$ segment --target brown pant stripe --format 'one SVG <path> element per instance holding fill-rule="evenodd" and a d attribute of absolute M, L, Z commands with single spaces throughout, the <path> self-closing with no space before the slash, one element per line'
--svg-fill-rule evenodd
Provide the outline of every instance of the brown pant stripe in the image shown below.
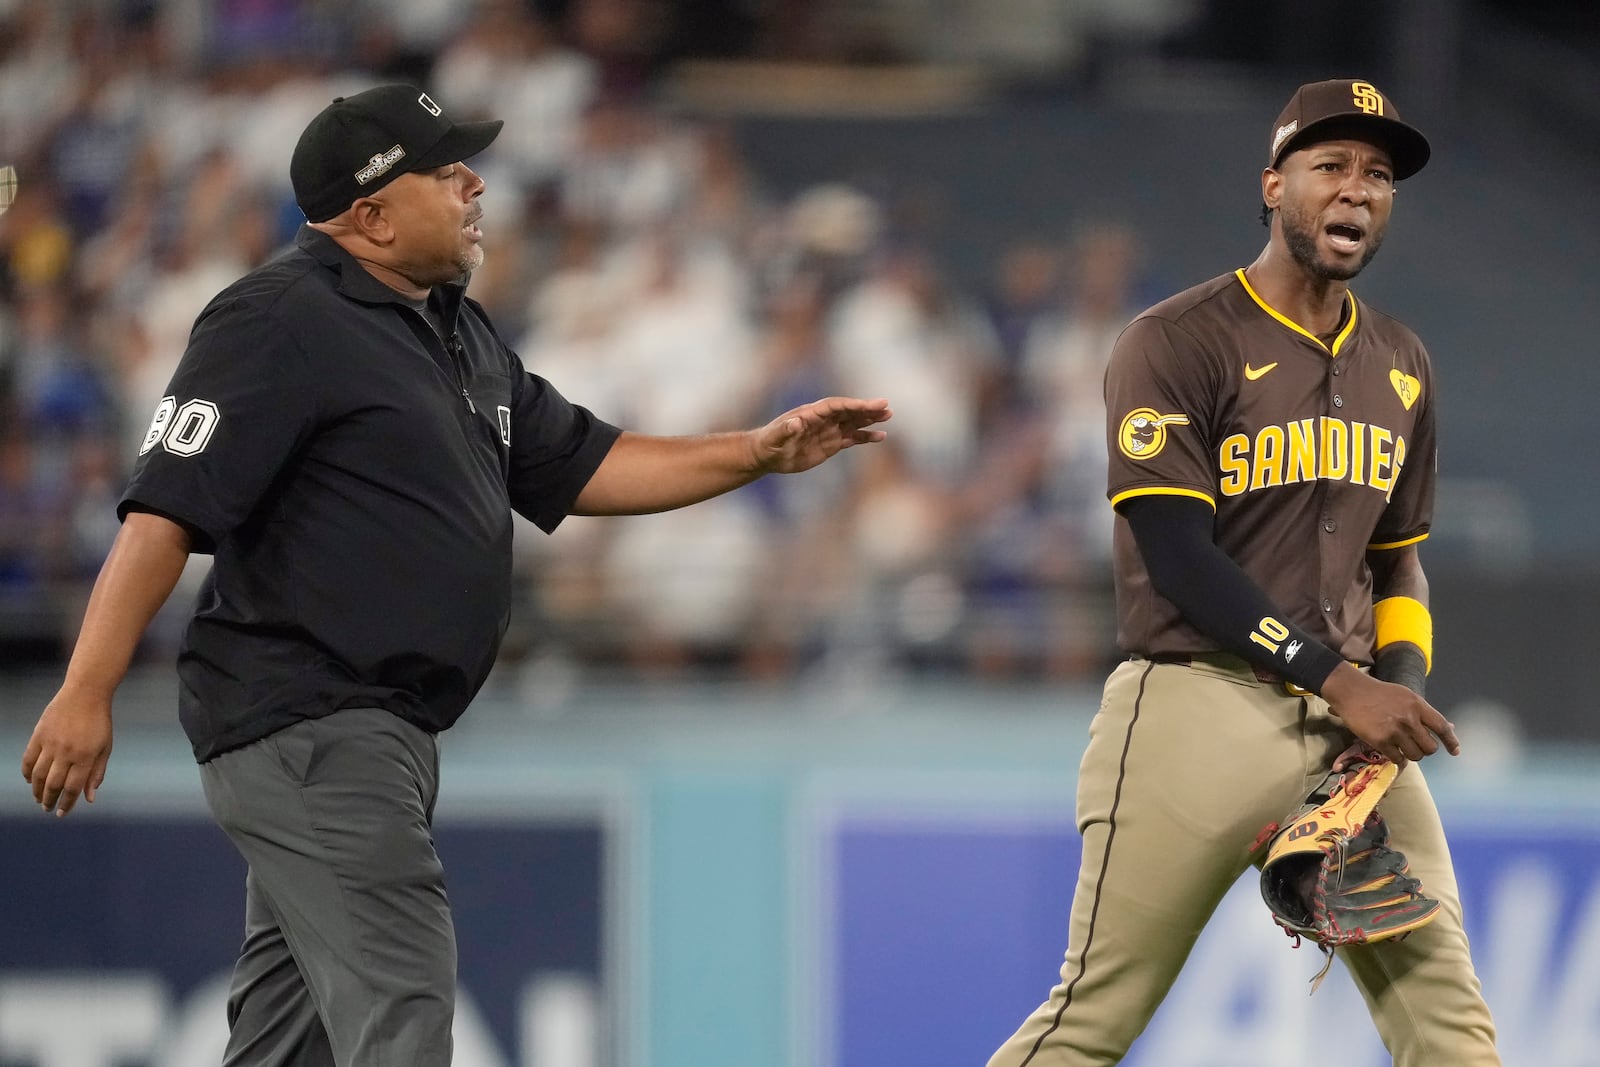
<path fill-rule="evenodd" d="M 1120 803 L 1122 785 L 1126 778 L 1126 766 L 1134 729 L 1139 721 L 1146 681 L 1156 664 L 1149 663 L 1140 678 L 1139 688 L 1125 738 L 1120 760 L 1116 789 L 1108 819 L 1109 827 L 1091 913 L 1088 933 L 1085 939 L 1077 973 L 1067 985 L 1063 997 L 1063 1003 L 1055 1015 L 1051 1025 L 1036 1040 L 1032 1048 L 1019 1067 L 1027 1067 L 1038 1053 L 1046 1038 L 1058 1028 L 1065 1013 L 1072 1001 L 1074 989 L 1087 970 L 1089 954 L 1092 947 L 1102 888 L 1108 871 L 1117 828 L 1117 814 Z"/>

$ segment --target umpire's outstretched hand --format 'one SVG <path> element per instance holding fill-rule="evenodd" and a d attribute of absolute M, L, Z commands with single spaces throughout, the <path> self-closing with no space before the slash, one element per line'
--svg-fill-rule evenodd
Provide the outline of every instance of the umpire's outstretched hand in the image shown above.
<path fill-rule="evenodd" d="M 829 397 L 793 409 L 775 418 L 758 432 L 756 445 L 758 469 L 766 473 L 797 473 L 814 467 L 846 448 L 859 444 L 879 442 L 885 439 L 886 431 L 869 428 L 892 417 L 888 400 L 883 398 L 867 400 L 844 397 Z"/>
<path fill-rule="evenodd" d="M 1422 697 L 1405 686 L 1377 679 L 1345 662 L 1336 668 L 1322 687 L 1322 695 L 1336 714 L 1358 739 L 1398 764 L 1421 759 L 1436 752 L 1441 743 L 1452 756 L 1460 754 L 1460 746 L 1452 723 Z"/>

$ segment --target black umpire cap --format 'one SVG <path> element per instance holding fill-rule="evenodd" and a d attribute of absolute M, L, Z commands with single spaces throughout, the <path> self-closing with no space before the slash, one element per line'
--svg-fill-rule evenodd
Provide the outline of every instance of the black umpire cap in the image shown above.
<path fill-rule="evenodd" d="M 344 211 L 359 197 L 371 195 L 403 173 L 434 168 L 464 160 L 488 148 L 503 126 L 503 120 L 453 123 L 426 92 L 408 84 L 379 86 L 351 96 L 336 98 L 307 125 L 294 149 L 289 171 L 296 201 L 310 222 L 322 222 Z"/>
<path fill-rule="evenodd" d="M 1303 85 L 1294 93 L 1272 128 L 1267 166 L 1276 168 L 1288 153 L 1307 144 L 1346 136 L 1375 140 L 1386 147 L 1394 166 L 1394 180 L 1400 181 L 1418 172 L 1428 161 L 1431 147 L 1422 133 L 1402 120 L 1394 102 L 1369 82 L 1356 79 L 1335 79 Z"/>

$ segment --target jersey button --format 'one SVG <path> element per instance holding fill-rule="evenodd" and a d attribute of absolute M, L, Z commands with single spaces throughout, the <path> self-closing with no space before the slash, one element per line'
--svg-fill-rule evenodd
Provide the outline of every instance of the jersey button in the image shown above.
<path fill-rule="evenodd" d="M 1337 394 L 1332 399 L 1333 405 L 1337 408 L 1342 408 L 1343 404 L 1342 396 Z"/>
<path fill-rule="evenodd" d="M 1336 521 L 1330 518 L 1324 520 L 1323 528 L 1329 535 L 1337 531 L 1338 526 Z"/>
<path fill-rule="evenodd" d="M 1333 602 L 1329 598 L 1324 598 L 1321 603 L 1322 610 L 1326 613 L 1331 613 L 1334 607 Z"/>
<path fill-rule="evenodd" d="M 1335 376 L 1339 376 L 1342 372 L 1342 368 L 1337 365 L 1335 365 L 1332 370 L 1332 374 Z"/>

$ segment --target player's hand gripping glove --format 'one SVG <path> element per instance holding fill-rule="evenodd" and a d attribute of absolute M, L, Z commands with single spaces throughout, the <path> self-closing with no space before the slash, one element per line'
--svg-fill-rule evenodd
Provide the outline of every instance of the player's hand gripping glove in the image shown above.
<path fill-rule="evenodd" d="M 1313 993 L 1331 966 L 1334 948 L 1342 945 L 1370 943 L 1403 936 L 1431 921 L 1441 908 L 1439 902 L 1422 895 L 1420 882 L 1410 875 L 1406 857 L 1388 846 L 1388 828 L 1375 808 L 1398 774 L 1397 765 L 1371 752 L 1361 752 L 1344 770 L 1331 772 L 1284 824 L 1271 823 L 1258 838 L 1258 844 L 1271 842 L 1261 875 L 1261 892 L 1277 923 L 1298 943 L 1301 938 L 1315 942 L 1327 956 L 1321 971 L 1311 980 Z"/>

